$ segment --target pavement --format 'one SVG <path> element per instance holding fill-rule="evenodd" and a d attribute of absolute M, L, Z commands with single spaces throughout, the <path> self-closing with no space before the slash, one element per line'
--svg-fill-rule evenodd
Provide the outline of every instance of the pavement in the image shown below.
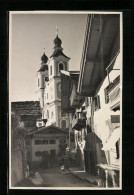
<path fill-rule="evenodd" d="M 35 186 L 58 187 L 94 187 L 96 188 L 101 186 L 101 181 L 98 176 L 95 176 L 87 174 L 85 171 L 80 168 L 73 168 L 65 169 L 61 171 L 60 168 L 51 168 L 53 169 L 48 169 L 40 170 L 37 172 L 35 172 L 35 177 L 33 178 L 29 178 L 29 179 Z"/>
<path fill-rule="evenodd" d="M 85 181 L 89 182 L 92 186 L 97 187 L 101 187 L 101 183 L 102 183 L 100 178 L 97 176 L 92 175 L 88 174 L 82 169 L 78 167 L 76 168 L 69 168 L 69 171 L 74 175 L 84 181 Z"/>

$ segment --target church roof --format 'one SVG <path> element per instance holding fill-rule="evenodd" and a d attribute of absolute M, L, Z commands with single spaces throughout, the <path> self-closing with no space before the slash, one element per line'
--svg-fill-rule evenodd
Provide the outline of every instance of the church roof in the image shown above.
<path fill-rule="evenodd" d="M 45 51 L 41 57 L 42 64 L 46 64 L 48 62 L 48 58 L 45 54 Z"/>
<path fill-rule="evenodd" d="M 40 70 L 39 68 L 38 72 L 42 71 L 42 72 L 46 70 L 48 70 L 48 65 L 41 65 Z"/>
<path fill-rule="evenodd" d="M 65 55 L 62 51 L 61 49 L 56 49 L 52 52 L 54 53 L 50 56 L 50 58 L 53 57 L 64 56 L 66 58 L 71 59 Z"/>
<path fill-rule="evenodd" d="M 53 53 L 50 57 L 50 58 L 53 57 L 64 56 L 66 58 L 71 59 L 65 55 L 62 50 L 64 49 L 61 47 L 62 42 L 60 38 L 59 39 L 58 34 L 54 40 L 54 49 Z"/>

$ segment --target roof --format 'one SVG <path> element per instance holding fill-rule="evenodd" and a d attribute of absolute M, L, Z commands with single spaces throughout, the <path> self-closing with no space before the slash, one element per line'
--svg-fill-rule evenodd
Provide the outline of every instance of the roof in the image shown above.
<path fill-rule="evenodd" d="M 40 70 L 39 68 L 38 72 L 48 70 L 48 65 L 41 65 Z"/>
<path fill-rule="evenodd" d="M 40 106 L 40 102 L 38 101 L 20 101 L 16 102 L 11 102 L 11 111 L 21 115 L 41 115 Z"/>
<path fill-rule="evenodd" d="M 67 134 L 69 133 L 67 131 L 53 125 L 50 125 L 46 127 L 42 127 L 38 129 L 40 130 L 37 130 L 28 134 L 29 135 L 37 134 L 49 129 L 55 129 L 60 131 L 64 133 L 68 133 Z"/>
<path fill-rule="evenodd" d="M 50 56 L 50 58 L 53 57 L 64 56 L 66 58 L 71 59 L 65 55 L 62 51 L 61 49 L 56 49 L 52 52 L 54 53 Z"/>

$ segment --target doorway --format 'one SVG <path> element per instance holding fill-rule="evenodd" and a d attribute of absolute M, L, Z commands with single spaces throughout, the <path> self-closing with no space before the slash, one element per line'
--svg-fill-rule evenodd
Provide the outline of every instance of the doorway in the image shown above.
<path fill-rule="evenodd" d="M 56 162 L 56 150 L 50 150 L 50 167 L 53 168 L 55 166 Z"/>

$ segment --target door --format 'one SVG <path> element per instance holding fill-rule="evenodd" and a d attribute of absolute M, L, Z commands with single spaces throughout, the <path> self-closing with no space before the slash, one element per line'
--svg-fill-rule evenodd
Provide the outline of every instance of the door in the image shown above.
<path fill-rule="evenodd" d="M 50 166 L 51 168 L 55 166 L 56 162 L 56 150 L 50 150 Z"/>
<path fill-rule="evenodd" d="M 42 168 L 47 168 L 45 169 L 49 168 L 49 155 L 48 151 L 43 151 L 42 154 L 42 165 L 41 163 Z"/>

